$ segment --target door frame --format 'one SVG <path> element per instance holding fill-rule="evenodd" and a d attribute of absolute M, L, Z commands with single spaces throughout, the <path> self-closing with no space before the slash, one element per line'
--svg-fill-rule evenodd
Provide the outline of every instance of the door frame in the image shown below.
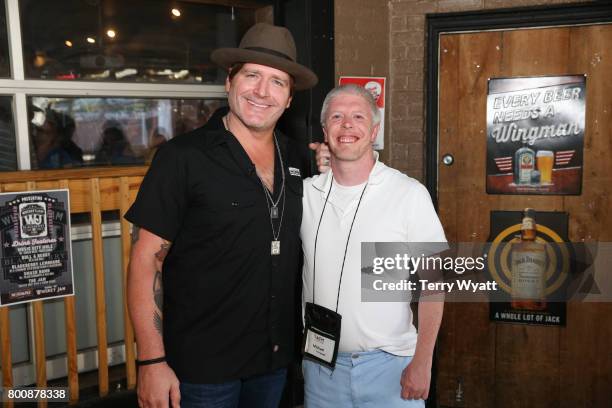
<path fill-rule="evenodd" d="M 426 100 L 425 183 L 437 210 L 438 206 L 438 173 L 439 155 L 438 114 L 439 48 L 440 34 L 488 31 L 512 29 L 601 24 L 612 23 L 612 10 L 610 4 L 606 2 L 593 2 L 552 6 L 539 6 L 464 12 L 433 14 L 426 14 L 427 43 L 426 60 Z"/>

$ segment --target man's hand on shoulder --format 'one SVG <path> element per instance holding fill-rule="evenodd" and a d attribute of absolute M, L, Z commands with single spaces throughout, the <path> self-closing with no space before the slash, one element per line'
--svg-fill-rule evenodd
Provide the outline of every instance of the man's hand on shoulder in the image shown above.
<path fill-rule="evenodd" d="M 162 407 L 180 408 L 180 396 L 179 381 L 174 372 L 166 363 L 160 363 L 139 367 L 138 375 L 137 391 L 139 407 L 143 408 Z"/>
<path fill-rule="evenodd" d="M 308 145 L 311 150 L 315 151 L 316 161 L 317 167 L 320 173 L 323 173 L 329 170 L 331 154 L 328 145 L 325 143 L 313 142 Z"/>
<path fill-rule="evenodd" d="M 431 373 L 432 363 L 431 359 L 417 359 L 413 358 L 403 371 L 400 382 L 402 387 L 401 396 L 404 399 L 421 399 L 425 400 L 428 398 L 431 378 Z"/>

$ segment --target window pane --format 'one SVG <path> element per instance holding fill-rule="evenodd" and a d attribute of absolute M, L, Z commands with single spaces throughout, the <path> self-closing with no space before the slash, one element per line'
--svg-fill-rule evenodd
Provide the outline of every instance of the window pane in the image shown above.
<path fill-rule="evenodd" d="M 31 163 L 33 169 L 65 168 L 87 166 L 144 164 L 150 162 L 158 146 L 177 135 L 201 126 L 206 123 L 216 109 L 227 104 L 225 99 L 156 99 L 107 97 L 103 98 L 64 98 L 30 97 L 28 101 L 30 120 Z"/>
<path fill-rule="evenodd" d="M 196 83 L 213 84 L 223 83 L 225 75 L 208 59 L 212 50 L 219 47 L 235 47 L 244 33 L 255 21 L 255 13 L 271 1 L 239 1 L 253 7 L 234 7 L 210 4 L 214 2 L 154 0 L 45 0 L 23 0 L 19 2 L 22 28 L 25 72 L 27 78 L 42 79 Z M 172 15 L 174 9 L 179 16 Z"/>
<path fill-rule="evenodd" d="M 4 0 L 0 0 L 0 77 L 10 77 L 10 68 L 9 51 L 7 30 L 6 9 L 5 2 Z"/>
<path fill-rule="evenodd" d="M 12 97 L 8 96 L 0 96 L 0 171 L 13 171 L 17 170 L 17 165 L 16 142 L 13 120 L 12 105 Z"/>

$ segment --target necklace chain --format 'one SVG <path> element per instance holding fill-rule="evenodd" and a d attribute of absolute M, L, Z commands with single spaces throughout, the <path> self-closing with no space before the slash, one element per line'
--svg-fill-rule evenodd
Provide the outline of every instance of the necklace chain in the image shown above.
<path fill-rule="evenodd" d="M 266 196 L 266 203 L 268 208 L 268 212 L 274 241 L 278 241 L 280 234 L 283 219 L 285 203 L 285 188 L 285 178 L 284 165 L 281 152 L 278 143 L 277 139 L 274 133 L 274 141 L 279 158 L 281 169 L 281 176 L 282 174 L 281 183 L 281 189 L 278 196 L 276 203 L 273 200 L 268 189 L 262 179 L 258 176 L 263 189 Z M 280 213 L 280 217 L 278 229 L 279 230 L 275 231 L 273 219 L 271 212 L 272 208 L 273 208 L 276 208 L 282 197 L 283 201 L 282 206 Z M 273 204 L 271 208 L 270 204 Z"/>
<path fill-rule="evenodd" d="M 274 200 L 272 195 L 257 171 L 256 172 L 257 176 L 264 191 L 273 238 L 272 245 L 272 255 L 278 255 L 280 252 L 280 241 L 278 240 L 281 231 L 285 205 L 285 175 L 284 164 L 281 152 L 275 132 L 273 134 L 274 142 L 279 159 L 281 170 L 281 187 L 276 202 Z M 277 208 L 281 198 L 282 200 L 282 205 L 280 213 L 280 217 L 277 231 L 275 231 L 273 219 L 278 217 L 272 215 L 273 209 L 276 215 L 278 213 Z M 224 125 L 227 131 L 231 132 L 227 115 L 223 120 Z M 272 182 L 272 188 L 274 185 L 274 178 Z"/>
<path fill-rule="evenodd" d="M 273 199 L 273 197 L 269 189 L 266 187 L 264 182 L 258 172 L 257 175 L 264 189 L 267 198 L 272 205 L 272 208 L 276 208 L 282 197 L 284 193 L 285 185 L 285 174 L 283 162 L 282 157 L 278 143 L 274 133 L 274 141 L 275 145 L 279 158 L 281 169 L 281 189 L 278 195 L 276 202 Z M 274 179 L 272 182 L 272 189 L 274 185 Z"/>

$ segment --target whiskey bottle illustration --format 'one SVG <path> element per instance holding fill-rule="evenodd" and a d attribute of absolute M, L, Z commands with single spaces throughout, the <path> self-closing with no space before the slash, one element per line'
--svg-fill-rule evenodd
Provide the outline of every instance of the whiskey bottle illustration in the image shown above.
<path fill-rule="evenodd" d="M 520 241 L 512 244 L 511 271 L 511 301 L 512 307 L 516 309 L 537 310 L 542 310 L 546 308 L 545 291 L 546 278 L 545 274 L 546 268 L 546 253 L 545 244 L 536 241 L 536 234 L 535 211 L 527 207 L 524 211 L 521 228 Z"/>
<path fill-rule="evenodd" d="M 535 170 L 535 152 L 531 149 L 529 147 L 523 146 L 515 152 L 514 163 L 514 183 L 517 185 L 528 185 L 532 183 L 532 174 Z"/>

